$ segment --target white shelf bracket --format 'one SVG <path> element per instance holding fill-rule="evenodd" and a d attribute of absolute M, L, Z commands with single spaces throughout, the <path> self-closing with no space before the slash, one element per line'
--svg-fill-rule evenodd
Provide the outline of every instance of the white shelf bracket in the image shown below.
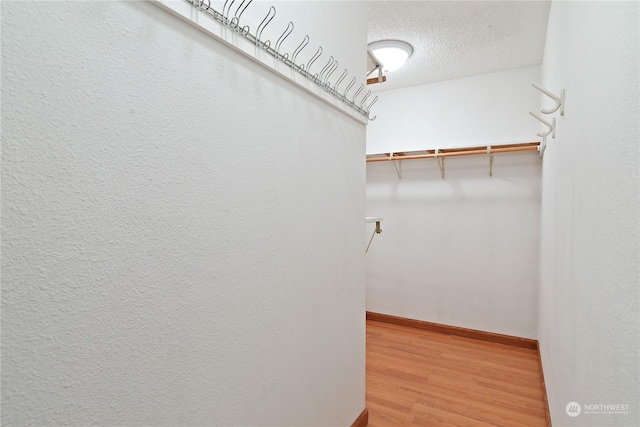
<path fill-rule="evenodd" d="M 435 149 L 435 157 L 438 162 L 441 173 L 441 179 L 444 179 L 445 175 L 444 157 L 438 157 L 438 154 L 439 150 L 437 149 Z"/>
<path fill-rule="evenodd" d="M 547 139 L 545 135 L 543 138 L 542 136 L 542 140 L 539 146 L 538 145 L 539 158 L 542 159 L 544 155 L 544 152 L 546 148 L 547 143 Z"/>
<path fill-rule="evenodd" d="M 382 231 L 381 226 L 382 217 L 367 217 L 365 222 L 375 222 L 375 228 L 370 239 L 365 251 L 365 254 L 367 254 L 373 239 L 374 238 L 376 234 L 381 234 Z"/>
<path fill-rule="evenodd" d="M 493 158 L 494 155 L 491 152 L 491 145 L 487 146 L 487 153 L 489 156 L 489 166 L 490 164 L 489 176 L 492 177 Z"/>
<path fill-rule="evenodd" d="M 395 160 L 393 158 L 394 153 L 389 153 L 389 158 L 392 162 L 397 174 L 399 179 L 401 179 L 401 162 L 400 164 L 400 168 L 398 168 L 398 167 Z"/>

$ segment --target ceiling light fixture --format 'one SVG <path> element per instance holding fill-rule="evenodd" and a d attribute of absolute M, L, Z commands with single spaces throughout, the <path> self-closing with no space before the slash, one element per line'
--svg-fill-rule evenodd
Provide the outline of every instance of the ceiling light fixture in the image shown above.
<path fill-rule="evenodd" d="M 383 40 L 370 43 L 368 46 L 369 49 L 382 66 L 384 74 L 389 73 L 402 67 L 406 61 L 413 53 L 413 49 L 411 45 L 405 42 L 397 40 Z"/>

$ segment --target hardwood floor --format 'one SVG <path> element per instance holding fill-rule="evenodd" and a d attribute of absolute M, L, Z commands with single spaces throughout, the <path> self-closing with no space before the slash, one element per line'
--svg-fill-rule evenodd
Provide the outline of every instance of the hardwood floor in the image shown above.
<path fill-rule="evenodd" d="M 479 427 L 528 427 L 547 426 L 542 377 L 536 350 L 522 348 L 368 320 L 366 338 L 366 406 L 369 411 L 369 427 L 414 426 Z"/>

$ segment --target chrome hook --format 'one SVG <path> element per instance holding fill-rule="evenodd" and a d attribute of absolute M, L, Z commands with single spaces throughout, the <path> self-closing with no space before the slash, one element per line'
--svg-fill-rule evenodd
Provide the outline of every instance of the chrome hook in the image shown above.
<path fill-rule="evenodd" d="M 370 111 L 371 107 L 377 102 L 378 98 L 378 96 L 375 96 L 375 97 L 371 103 L 367 106 L 367 111 Z"/>
<path fill-rule="evenodd" d="M 293 53 L 292 56 L 291 63 L 292 61 L 292 66 L 296 67 L 296 60 L 299 53 L 308 45 L 309 41 L 309 36 L 305 34 L 305 37 L 301 43 L 296 49 Z M 300 68 L 302 67 L 297 67 Z"/>
<path fill-rule="evenodd" d="M 370 111 L 372 106 L 377 102 L 378 98 L 378 96 L 375 96 L 372 102 L 368 105 L 366 109 L 367 115 L 370 121 L 374 121 L 377 117 L 377 116 L 372 117 L 374 118 L 369 118 Z"/>
<path fill-rule="evenodd" d="M 334 91 L 337 93 L 338 92 L 338 88 L 339 86 L 346 77 L 348 73 L 346 68 L 343 72 L 341 75 L 338 79 L 334 87 Z"/>
<path fill-rule="evenodd" d="M 205 11 L 205 12 L 209 10 L 211 5 L 211 0 L 194 0 L 194 6 L 195 6 Z M 205 7 L 205 1 L 207 3 Z"/>
<path fill-rule="evenodd" d="M 320 81 L 321 83 L 323 80 L 323 75 L 324 75 L 326 71 L 328 71 L 334 60 L 333 56 L 331 56 L 328 62 L 322 69 L 319 74 L 318 78 Z"/>
<path fill-rule="evenodd" d="M 360 93 L 364 88 L 364 84 L 361 84 L 359 88 L 355 94 L 354 95 L 352 99 L 351 104 L 355 104 L 355 100 Z"/>
<path fill-rule="evenodd" d="M 230 24 L 229 23 L 228 16 L 230 12 L 231 7 L 235 1 L 236 0 L 231 0 L 231 2 L 228 9 L 226 9 L 228 1 L 230 0 L 226 0 L 223 6 L 222 13 L 222 21 L 225 26 Z"/>
<path fill-rule="evenodd" d="M 323 50 L 321 46 L 320 46 L 317 51 L 314 55 L 308 62 L 306 66 L 306 77 L 308 78 L 311 65 L 322 55 Z"/>
<path fill-rule="evenodd" d="M 346 100 L 347 94 L 352 87 L 356 82 L 356 78 L 354 77 L 352 77 L 352 79 L 349 84 L 345 90 L 344 94 L 343 92 L 342 100 L 344 101 Z"/>
<path fill-rule="evenodd" d="M 330 77 L 335 71 L 338 67 L 338 61 L 336 60 L 333 64 L 329 71 L 325 77 L 325 88 L 328 89 L 330 85 L 329 84 L 329 79 Z"/>
<path fill-rule="evenodd" d="M 273 19 L 276 15 L 276 10 L 274 6 L 271 6 L 267 14 L 260 24 L 256 30 L 256 46 L 266 49 L 270 46 L 270 40 L 261 43 L 261 39 L 262 33 L 266 27 Z M 270 14 L 273 10 L 273 15 Z"/>
<path fill-rule="evenodd" d="M 371 94 L 371 90 L 368 90 L 367 94 L 364 96 L 359 105 L 362 110 L 363 106 L 364 103 L 368 98 Z"/>
<path fill-rule="evenodd" d="M 290 35 L 294 28 L 294 24 L 290 21 L 285 30 L 276 42 L 274 49 L 275 51 L 275 58 L 277 59 L 281 59 L 280 57 L 279 50 L 282 44 L 286 38 Z M 288 59 L 288 54 L 285 55 L 287 56 L 283 56 L 284 60 Z"/>
<path fill-rule="evenodd" d="M 234 14 L 234 18 L 237 18 L 238 22 L 239 21 L 242 15 L 248 7 L 252 2 L 254 0 L 248 0 L 247 4 L 246 5 L 241 11 L 240 10 L 244 4 L 247 0 L 243 0 L 243 1 L 236 10 L 236 13 Z M 239 11 L 241 12 L 238 15 L 238 11 Z"/>
<path fill-rule="evenodd" d="M 231 21 L 231 25 L 235 30 L 243 35 L 249 34 L 249 26 L 245 26 L 240 29 L 239 25 L 241 16 L 252 2 L 254 0 L 243 0 L 236 10 L 234 16 Z M 242 8 L 245 3 L 246 1 L 247 4 Z M 241 8 L 243 9 L 240 11 Z"/>

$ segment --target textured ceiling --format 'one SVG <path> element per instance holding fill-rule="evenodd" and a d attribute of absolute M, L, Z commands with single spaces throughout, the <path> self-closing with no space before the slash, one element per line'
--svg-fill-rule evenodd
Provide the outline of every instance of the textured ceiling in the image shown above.
<path fill-rule="evenodd" d="M 403 68 L 388 75 L 385 83 L 369 86 L 376 91 L 392 89 L 540 64 L 542 60 L 550 5 L 550 1 L 368 1 L 369 22 L 368 29 L 368 42 L 387 39 L 404 40 L 413 46 L 414 52 Z"/>

